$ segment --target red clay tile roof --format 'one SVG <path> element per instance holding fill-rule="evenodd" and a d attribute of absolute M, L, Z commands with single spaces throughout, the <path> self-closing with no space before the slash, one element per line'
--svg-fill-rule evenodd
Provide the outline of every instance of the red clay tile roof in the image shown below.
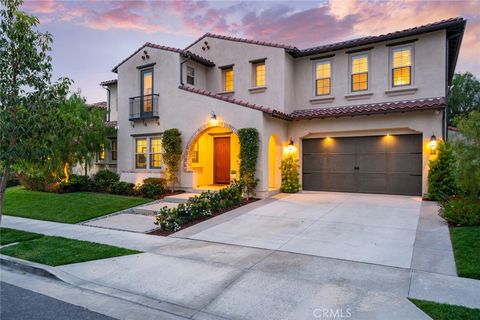
<path fill-rule="evenodd" d="M 107 102 L 105 101 L 101 101 L 103 102 L 98 102 L 90 104 L 87 104 L 87 107 L 90 108 L 107 108 Z"/>
<path fill-rule="evenodd" d="M 112 85 L 117 83 L 117 79 L 113 79 L 111 80 L 107 80 L 100 83 L 101 86 L 107 86 Z"/>
<path fill-rule="evenodd" d="M 205 90 L 193 87 L 183 85 L 179 85 L 179 89 L 213 98 L 220 100 L 252 109 L 264 112 L 274 117 L 286 120 L 291 120 L 291 117 L 287 114 L 269 107 L 264 106 L 255 104 L 223 95 L 218 94 Z"/>
<path fill-rule="evenodd" d="M 147 42 L 129 56 L 123 60 L 112 69 L 112 72 L 117 72 L 117 68 L 136 54 L 144 48 L 147 47 L 163 50 L 174 52 L 178 53 L 184 57 L 186 57 L 192 59 L 192 60 L 205 65 L 208 66 L 215 66 L 215 64 L 211 61 L 189 51 L 177 48 L 159 45 L 148 42 Z"/>
<path fill-rule="evenodd" d="M 407 100 L 392 102 L 378 103 L 357 105 L 338 107 L 297 110 L 289 115 L 295 120 L 334 118 L 340 117 L 366 115 L 391 113 L 398 112 L 418 111 L 427 110 L 436 110 L 445 108 L 445 100 L 442 96 L 437 98 L 411 100 Z"/>
<path fill-rule="evenodd" d="M 220 39 L 225 40 L 240 42 L 251 44 L 266 46 L 286 49 L 287 50 L 298 50 L 296 47 L 289 45 L 267 42 L 241 38 L 234 37 L 221 35 L 210 33 L 206 33 L 202 36 L 185 48 L 185 50 L 187 50 L 194 45 L 200 41 L 207 37 Z"/>

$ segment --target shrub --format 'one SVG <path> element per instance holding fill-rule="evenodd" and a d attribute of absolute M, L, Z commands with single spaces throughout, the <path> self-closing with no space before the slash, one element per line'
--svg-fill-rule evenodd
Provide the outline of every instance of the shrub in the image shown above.
<path fill-rule="evenodd" d="M 158 184 L 150 183 L 147 183 L 143 184 L 138 187 L 138 191 L 145 197 L 154 199 L 158 198 L 166 192 L 166 190 L 164 186 Z"/>
<path fill-rule="evenodd" d="M 255 178 L 259 149 L 259 135 L 258 131 L 254 128 L 243 128 L 238 131 L 239 138 L 240 142 L 240 151 L 239 155 L 240 167 L 240 180 L 242 183 L 247 199 L 250 195 L 255 196 L 255 189 L 258 183 L 258 179 Z"/>
<path fill-rule="evenodd" d="M 299 167 L 298 160 L 291 156 L 289 156 L 281 161 L 281 191 L 287 193 L 294 193 L 299 192 L 301 186 L 299 180 Z"/>
<path fill-rule="evenodd" d="M 113 194 L 124 195 L 135 195 L 136 191 L 135 186 L 135 184 L 127 182 L 121 181 L 118 182 L 112 185 L 111 190 L 111 191 Z"/>
<path fill-rule="evenodd" d="M 151 177 L 143 180 L 143 183 L 146 184 L 155 184 L 163 186 L 166 190 L 167 182 L 168 181 L 164 178 Z"/>
<path fill-rule="evenodd" d="M 102 192 L 110 192 L 111 188 L 115 183 L 119 182 L 119 175 L 116 173 L 112 171 L 104 169 L 97 172 L 93 177 L 94 186 L 95 190 Z"/>
<path fill-rule="evenodd" d="M 51 192 L 52 191 L 56 191 L 54 187 L 52 186 L 55 184 L 55 180 L 50 176 L 45 177 L 43 176 L 39 176 L 21 175 L 19 180 L 21 184 L 25 189 L 35 191 L 41 191 L 45 192 L 47 191 Z"/>
<path fill-rule="evenodd" d="M 429 199 L 439 201 L 445 200 L 457 194 L 458 192 L 454 174 L 455 160 L 450 143 L 441 142 L 438 147 L 438 156 L 436 159 L 430 160 L 429 164 L 430 168 L 428 175 L 428 195 Z"/>
<path fill-rule="evenodd" d="M 452 223 L 463 226 L 480 226 L 480 202 L 478 199 L 464 198 L 452 198 L 442 204 L 440 215 L 449 222 Z"/>
<path fill-rule="evenodd" d="M 177 208 L 169 208 L 165 207 L 161 208 L 159 213 L 156 218 L 156 224 L 160 225 L 162 230 L 173 231 L 177 231 L 186 223 L 202 216 L 208 216 L 233 206 L 240 204 L 242 201 L 242 192 L 243 188 L 242 184 L 238 182 L 234 182 L 228 187 L 215 192 L 208 191 L 204 192 L 197 196 L 191 198 L 184 204 L 179 204 Z"/>
<path fill-rule="evenodd" d="M 175 128 L 164 131 L 162 136 L 162 140 L 163 152 L 162 154 L 164 162 L 166 166 L 165 174 L 166 173 L 168 183 L 170 184 L 171 190 L 173 193 L 175 186 L 175 184 L 178 180 L 178 174 L 180 163 L 181 156 L 182 152 L 182 143 L 181 134 L 179 130 Z"/>
<path fill-rule="evenodd" d="M 461 190 L 469 197 L 477 200 L 480 196 L 480 161 L 479 157 L 480 153 L 480 111 L 472 111 L 467 118 L 464 118 L 457 122 L 457 126 L 460 130 L 462 134 L 462 138 L 456 140 L 453 144 L 453 151 L 457 161 L 455 173 L 457 184 Z"/>
<path fill-rule="evenodd" d="M 62 182 L 60 183 L 58 188 L 58 192 L 62 193 L 77 192 L 91 191 L 93 188 L 93 182 L 88 176 L 80 175 L 71 175 L 70 177 L 70 181 L 68 182 Z"/>

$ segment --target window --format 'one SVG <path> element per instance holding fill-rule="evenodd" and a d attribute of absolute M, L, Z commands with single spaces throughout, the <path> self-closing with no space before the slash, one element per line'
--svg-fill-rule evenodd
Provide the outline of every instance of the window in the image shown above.
<path fill-rule="evenodd" d="M 224 91 L 233 91 L 234 89 L 234 79 L 233 68 L 227 68 L 223 70 L 224 76 Z"/>
<path fill-rule="evenodd" d="M 253 65 L 254 69 L 254 86 L 257 87 L 264 87 L 266 84 L 266 67 L 265 62 L 260 62 Z"/>
<path fill-rule="evenodd" d="M 368 67 L 369 69 L 368 62 L 369 58 L 368 54 L 362 54 L 360 55 L 352 56 L 351 63 L 351 91 L 354 92 L 360 91 L 364 91 L 368 90 Z"/>
<path fill-rule="evenodd" d="M 199 163 L 199 142 L 198 141 L 194 144 L 193 148 L 192 153 L 192 163 Z"/>
<path fill-rule="evenodd" d="M 392 87 L 411 85 L 412 59 L 412 49 L 410 46 L 400 48 L 392 49 Z"/>
<path fill-rule="evenodd" d="M 141 71 L 141 84 L 142 108 L 141 113 L 150 113 L 154 110 L 152 108 L 153 106 L 152 100 L 153 88 L 153 69 L 146 69 Z"/>
<path fill-rule="evenodd" d="M 101 161 L 105 160 L 105 149 L 104 144 L 101 144 L 101 147 L 100 152 L 98 157 Z"/>
<path fill-rule="evenodd" d="M 193 67 L 187 66 L 187 71 L 186 80 L 187 84 L 191 85 L 195 85 L 195 69 Z"/>
<path fill-rule="evenodd" d="M 138 168 L 147 168 L 147 140 L 146 138 L 142 138 L 140 139 L 136 139 L 135 160 L 135 167 Z"/>
<path fill-rule="evenodd" d="M 112 140 L 111 143 L 111 160 L 117 160 L 117 140 Z"/>
<path fill-rule="evenodd" d="M 315 93 L 316 96 L 327 95 L 331 94 L 331 61 L 324 61 L 316 63 L 316 67 L 315 74 L 316 74 Z"/>
<path fill-rule="evenodd" d="M 153 138 L 150 138 L 150 154 L 149 152 L 150 158 L 150 168 L 160 168 L 161 166 L 161 138 L 157 137 Z"/>

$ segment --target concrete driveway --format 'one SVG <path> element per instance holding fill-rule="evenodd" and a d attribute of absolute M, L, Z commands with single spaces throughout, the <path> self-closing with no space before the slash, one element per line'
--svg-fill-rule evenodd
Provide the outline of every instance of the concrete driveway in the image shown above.
<path fill-rule="evenodd" d="M 213 226 L 205 225 L 204 229 L 187 237 L 193 239 L 284 251 L 311 255 L 406 268 L 410 268 L 411 264 L 416 232 L 421 208 L 421 198 L 404 196 L 318 192 L 306 192 L 297 194 L 276 196 L 274 201 L 249 211 L 234 218 Z"/>

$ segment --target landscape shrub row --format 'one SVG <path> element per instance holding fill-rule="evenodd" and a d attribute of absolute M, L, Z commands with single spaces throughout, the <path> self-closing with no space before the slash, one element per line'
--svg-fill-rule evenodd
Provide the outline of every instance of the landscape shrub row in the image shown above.
<path fill-rule="evenodd" d="M 107 170 L 100 170 L 91 178 L 87 176 L 79 175 L 71 175 L 70 182 L 61 182 L 55 190 L 41 190 L 44 191 L 53 191 L 61 193 L 78 192 L 82 192 L 89 191 L 110 193 L 119 195 L 136 196 L 142 196 L 148 198 L 158 198 L 167 193 L 167 181 L 163 178 L 148 178 L 143 181 L 143 184 L 136 185 L 128 182 L 120 181 L 119 176 L 117 173 Z"/>
<path fill-rule="evenodd" d="M 185 224 L 203 216 L 210 216 L 214 214 L 238 205 L 242 203 L 243 198 L 242 193 L 243 187 L 242 183 L 235 181 L 228 187 L 214 192 L 210 191 L 204 192 L 197 196 L 191 198 L 184 204 L 179 204 L 177 208 L 169 208 L 165 207 L 161 208 L 159 213 L 156 218 L 156 224 L 160 226 L 161 230 L 170 231 L 178 231 Z"/>

